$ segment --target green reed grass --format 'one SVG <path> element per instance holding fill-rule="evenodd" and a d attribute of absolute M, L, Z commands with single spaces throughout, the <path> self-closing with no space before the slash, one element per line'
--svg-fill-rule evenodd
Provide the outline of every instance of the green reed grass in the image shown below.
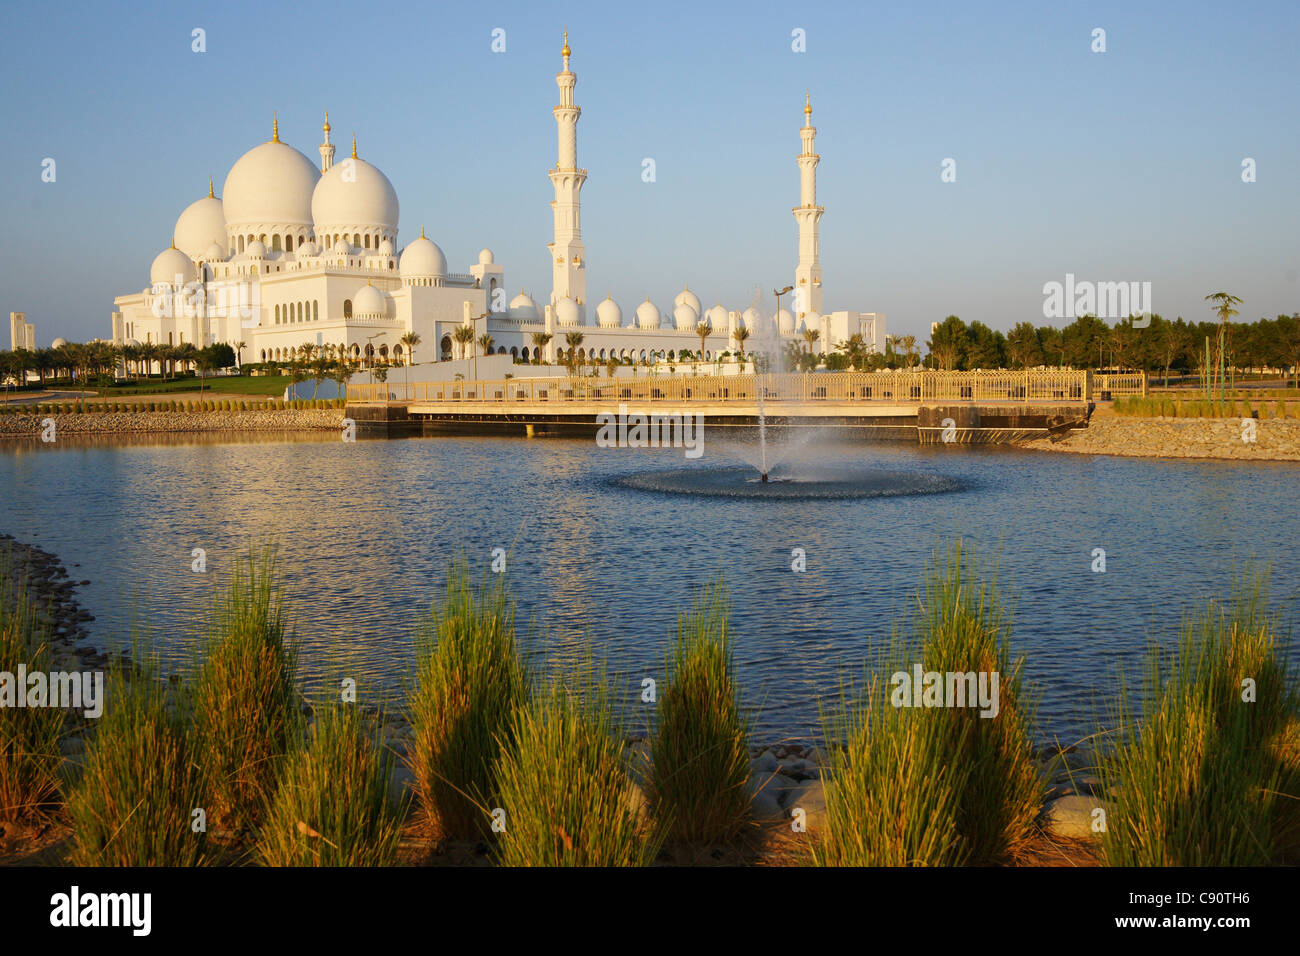
<path fill-rule="evenodd" d="M 215 596 L 199 652 L 202 656 L 194 687 L 194 728 L 198 758 L 208 775 L 214 821 L 232 830 L 255 826 L 273 793 L 281 764 L 301 734 L 300 702 L 295 685 L 297 654 L 286 627 L 274 550 L 269 547 L 234 562 L 227 586 Z"/>
<path fill-rule="evenodd" d="M 1101 841 L 1109 865 L 1156 866 L 1211 866 L 1264 865 L 1294 861 L 1300 852 L 1300 707 L 1288 677 L 1285 645 L 1265 607 L 1267 579 L 1249 569 L 1240 578 L 1230 603 L 1211 602 L 1185 624 L 1176 649 L 1149 651 L 1140 703 L 1132 708 L 1138 719 L 1126 721 L 1118 707 L 1111 722 L 1122 728 L 1101 756 L 1100 773 L 1108 789 L 1117 796 Z M 1247 679 L 1254 681 L 1254 702 L 1247 702 Z M 1121 693 L 1121 708 L 1129 695 Z"/>
<path fill-rule="evenodd" d="M 750 817 L 751 797 L 746 787 L 749 770 L 746 723 L 742 714 L 734 671 L 733 642 L 729 627 L 729 611 L 726 587 L 720 581 L 704 589 L 691 609 L 679 617 L 677 638 L 670 650 L 667 666 L 668 681 L 660 699 L 657 730 L 651 741 L 650 795 L 655 814 L 667 824 L 669 840 L 690 842 L 721 842 L 736 837 Z"/>
<path fill-rule="evenodd" d="M 409 758 L 419 804 L 429 818 L 436 821 L 444 836 L 461 839 L 475 839 L 492 834 L 488 810 L 497 805 L 496 765 L 502 748 L 510 744 L 514 713 L 527 700 L 528 682 L 515 637 L 513 606 L 501 581 L 474 587 L 468 565 L 460 560 L 449 567 L 445 595 L 424 624 L 417 639 L 418 656 L 416 685 L 410 703 L 413 744 Z"/>
<path fill-rule="evenodd" d="M 535 693 L 527 706 L 516 711 L 510 724 L 511 745 L 502 753 L 498 770 L 506 830 L 499 835 L 500 862 L 510 866 L 643 866 L 653 862 L 663 841 L 663 828 L 649 817 L 641 790 L 630 777 L 622 754 L 622 729 L 613 714 L 602 674 L 576 677 L 568 686 L 557 682 Z"/>
<path fill-rule="evenodd" d="M 379 721 L 370 719 L 356 704 L 318 704 L 314 709 L 314 720 L 304 745 L 289 756 L 259 836 L 256 853 L 264 864 L 274 866 L 382 866 L 394 864 L 401 832 L 400 819 L 388 796 L 388 781 L 392 767 L 392 754 L 383 744 Z"/>
<path fill-rule="evenodd" d="M 70 862 L 78 866 L 189 866 L 207 863 L 206 821 L 193 812 L 207 807 L 208 794 L 185 727 L 184 689 L 161 681 L 149 651 L 137 643 L 130 671 L 114 668 L 107 676 L 108 705 L 87 752 L 83 771 L 70 790 L 67 803 L 73 829 Z"/>
<path fill-rule="evenodd" d="M 0 820 L 47 817 L 56 809 L 59 802 L 61 754 L 59 745 L 64 725 L 63 712 L 53 707 L 13 707 L 18 694 L 26 690 L 15 685 L 11 688 L 15 699 L 0 707 Z M 52 660 L 47 631 L 39 625 L 28 596 L 25 581 L 13 573 L 6 562 L 0 564 L 0 670 L 16 682 L 19 665 L 25 664 L 28 673 L 51 671 Z"/>
<path fill-rule="evenodd" d="M 995 717 L 982 717 L 979 707 L 896 708 L 885 679 L 870 682 L 866 699 L 846 700 L 844 715 L 826 723 L 828 741 L 845 742 L 849 749 L 833 758 L 826 799 L 829 818 L 822 849 L 813 853 L 817 862 L 853 865 L 948 865 L 957 862 L 979 865 L 1009 864 L 1032 838 L 1045 790 L 1032 745 L 1033 700 L 1023 678 L 1023 659 L 1010 658 L 1010 615 L 1003 602 L 995 572 L 980 565 L 973 550 L 959 539 L 930 564 L 909 639 L 896 640 L 888 656 L 890 672 L 908 673 L 917 661 L 924 671 L 994 673 L 999 674 L 999 710 Z M 946 820 L 946 829 L 934 834 L 929 829 Z"/>

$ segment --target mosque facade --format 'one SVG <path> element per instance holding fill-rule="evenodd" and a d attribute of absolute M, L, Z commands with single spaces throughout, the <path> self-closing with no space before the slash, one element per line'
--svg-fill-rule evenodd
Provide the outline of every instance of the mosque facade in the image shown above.
<path fill-rule="evenodd" d="M 657 360 L 700 349 L 699 325 L 706 322 L 705 358 L 801 338 L 806 328 L 819 331 L 814 351 L 829 352 L 851 335 L 861 335 L 869 348 L 884 350 L 885 316 L 881 313 L 823 312 L 817 226 L 825 209 L 817 204 L 815 134 L 808 100 L 800 133 L 800 204 L 792 209 L 797 223 L 798 255 L 790 293 L 776 317 L 753 306 L 742 310 L 706 306 L 688 287 L 676 294 L 669 311 L 646 299 L 628 314 L 609 296 L 591 308 L 587 296 L 587 259 L 581 233 L 581 191 L 588 172 L 578 166 L 576 81 L 566 32 L 557 84 L 557 159 L 548 174 L 553 186 L 552 288 L 541 304 L 525 291 L 507 300 L 504 270 L 487 247 L 464 273 L 451 272 L 442 249 L 423 233 L 398 251 L 399 200 L 392 184 L 379 168 L 358 155 L 354 137 L 350 157 L 337 163 L 327 115 L 317 163 L 279 139 L 277 120 L 270 140 L 245 153 L 228 172 L 219 198 L 213 186 L 178 216 L 171 244 L 153 259 L 147 288 L 114 299 L 113 341 L 118 344 L 232 344 L 241 363 L 284 361 L 304 344 L 332 345 L 358 361 L 406 362 L 411 350 L 402 339 L 417 334 L 414 362 L 444 361 L 462 357 L 453 333 L 463 324 L 493 337 L 492 352 L 527 360 L 537 358 L 539 333 L 551 336 L 540 348 L 542 359 L 555 361 L 570 332 L 581 332 L 580 356 L 589 360 Z M 740 328 L 748 329 L 748 342 L 736 337 Z"/>

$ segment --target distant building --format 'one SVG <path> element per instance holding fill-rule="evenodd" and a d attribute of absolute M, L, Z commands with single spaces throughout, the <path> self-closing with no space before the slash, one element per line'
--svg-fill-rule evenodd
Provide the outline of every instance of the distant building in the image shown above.
<path fill-rule="evenodd" d="M 10 312 L 11 350 L 25 349 L 29 351 L 35 351 L 36 347 L 35 340 L 34 325 L 25 321 L 25 312 Z"/>
<path fill-rule="evenodd" d="M 704 350 L 707 361 L 742 346 L 741 328 L 750 336 L 749 349 L 799 340 L 806 330 L 819 333 L 815 349 L 826 355 L 847 338 L 860 334 L 870 350 L 884 351 L 885 314 L 823 310 L 818 224 L 825 208 L 817 204 L 815 134 L 807 99 L 800 134 L 800 204 L 793 209 L 798 229 L 798 256 L 790 294 L 777 315 L 749 309 L 705 308 L 696 293 L 685 287 L 663 311 L 648 298 L 629 315 L 609 297 L 595 304 L 587 296 L 587 255 L 580 228 L 580 193 L 588 172 L 577 165 L 577 125 L 581 112 L 573 97 L 577 80 L 566 33 L 558 84 L 556 163 L 547 173 L 553 185 L 552 289 L 540 303 L 526 292 L 507 298 L 504 268 L 486 247 L 464 274 L 451 272 L 441 248 L 424 235 L 398 248 L 399 197 L 383 171 L 356 155 L 336 164 L 327 116 L 318 165 L 280 139 L 276 123 L 271 140 L 244 154 L 229 172 L 220 198 L 212 188 L 179 215 L 170 244 L 151 263 L 148 288 L 113 299 L 112 331 L 115 344 L 231 344 L 244 362 L 283 361 L 305 342 L 333 345 L 352 358 L 400 361 L 407 357 L 401 339 L 408 333 L 419 335 L 418 361 L 447 360 L 461 356 L 454 334 L 462 324 L 491 335 L 490 353 L 554 361 L 569 332 L 582 332 L 580 357 L 588 361 L 661 361 L 685 350 Z M 551 337 L 540 349 L 533 335 Z M 709 329 L 702 344 L 698 329 Z"/>

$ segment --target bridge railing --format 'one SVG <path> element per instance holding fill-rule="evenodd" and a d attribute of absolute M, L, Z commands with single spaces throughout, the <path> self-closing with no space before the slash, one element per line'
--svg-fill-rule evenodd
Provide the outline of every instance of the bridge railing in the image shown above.
<path fill-rule="evenodd" d="M 760 396 L 765 403 L 871 403 L 906 404 L 945 402 L 1083 401 L 1091 397 L 1092 376 L 1088 371 L 1056 370 L 946 372 L 929 370 L 865 372 L 800 373 L 620 378 L 586 377 L 526 378 L 480 381 L 401 382 L 348 385 L 348 400 L 360 403 L 385 403 L 389 402 L 502 404 L 535 403 L 578 403 L 615 405 L 620 402 L 682 404 L 756 404 Z"/>

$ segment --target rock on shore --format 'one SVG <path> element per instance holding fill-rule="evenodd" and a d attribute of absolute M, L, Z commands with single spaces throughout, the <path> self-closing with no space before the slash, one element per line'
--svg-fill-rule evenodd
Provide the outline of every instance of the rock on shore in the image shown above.
<path fill-rule="evenodd" d="M 1250 431 L 1240 418 L 1212 419 L 1108 416 L 1093 418 L 1087 428 L 1071 431 L 1065 439 L 1055 443 L 1044 437 L 1018 443 L 1025 448 L 1053 452 L 1141 457 L 1236 460 L 1300 461 L 1300 421 L 1279 419 L 1252 420 L 1254 427 L 1254 441 L 1244 440 Z"/>
<path fill-rule="evenodd" d="M 251 411 L 159 412 L 131 412 L 51 414 L 0 414 L 0 437 L 37 437 L 42 432 L 46 418 L 54 421 L 56 434 L 79 435 L 98 435 L 182 432 L 340 430 L 345 416 L 342 408 L 321 409 L 280 409 Z"/>

